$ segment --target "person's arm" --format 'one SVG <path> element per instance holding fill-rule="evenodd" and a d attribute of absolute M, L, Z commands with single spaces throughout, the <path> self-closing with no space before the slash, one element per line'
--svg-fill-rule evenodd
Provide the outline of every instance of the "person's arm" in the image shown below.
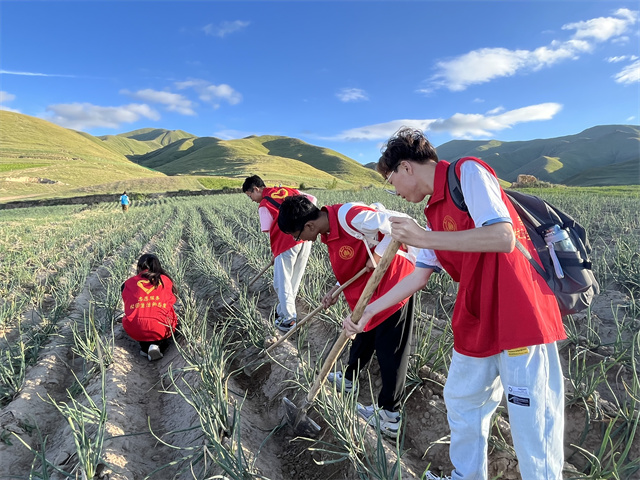
<path fill-rule="evenodd" d="M 391 218 L 393 238 L 413 246 L 438 250 L 443 250 L 467 252 L 511 252 L 515 246 L 515 237 L 511 223 L 511 218 L 507 207 L 502 199 L 502 194 L 497 178 L 475 161 L 467 161 L 462 164 L 460 174 L 461 187 L 470 215 L 474 222 L 476 228 L 462 231 L 444 232 L 424 231 L 417 223 L 405 218 Z"/>
<path fill-rule="evenodd" d="M 366 307 L 358 323 L 354 324 L 351 319 L 351 315 L 347 316 L 343 321 L 343 327 L 348 335 L 355 335 L 363 331 L 368 322 L 377 314 L 387 309 L 409 297 L 426 286 L 427 282 L 435 269 L 432 267 L 423 268 L 417 267 L 412 273 L 405 277 L 384 295 L 373 302 Z"/>
<path fill-rule="evenodd" d="M 259 207 L 258 211 L 260 220 L 261 230 L 263 232 L 269 232 L 272 226 L 273 222 L 273 218 L 267 207 Z"/>
<path fill-rule="evenodd" d="M 400 242 L 419 248 L 428 248 L 434 250 L 441 250 L 467 252 L 501 252 L 508 253 L 512 251 L 515 246 L 515 237 L 511 223 L 503 222 L 468 230 L 448 232 L 435 231 L 427 231 L 420 226 L 412 218 L 392 217 L 392 237 Z"/>

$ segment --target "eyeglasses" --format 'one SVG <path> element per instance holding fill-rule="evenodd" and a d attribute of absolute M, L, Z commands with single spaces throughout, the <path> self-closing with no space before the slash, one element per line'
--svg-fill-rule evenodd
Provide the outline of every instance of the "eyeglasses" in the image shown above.
<path fill-rule="evenodd" d="M 297 235 L 294 240 L 296 241 L 294 242 L 298 242 L 300 239 L 300 237 L 304 230 L 305 226 L 304 225 Z"/>
<path fill-rule="evenodd" d="M 392 170 L 388 177 L 386 177 L 383 187 L 385 192 L 395 196 L 397 193 L 395 189 L 395 186 L 393 190 L 385 188 L 389 182 L 393 174 L 397 170 L 397 166 L 396 168 Z"/>

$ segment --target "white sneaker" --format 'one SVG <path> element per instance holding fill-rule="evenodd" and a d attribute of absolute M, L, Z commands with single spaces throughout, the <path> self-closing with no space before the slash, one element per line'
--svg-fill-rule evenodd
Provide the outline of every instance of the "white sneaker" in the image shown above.
<path fill-rule="evenodd" d="M 149 361 L 159 360 L 159 359 L 163 358 L 163 355 L 160 350 L 159 346 L 155 344 L 151 344 L 148 349 L 148 351 L 147 356 Z"/>
<path fill-rule="evenodd" d="M 280 331 L 287 332 L 294 328 L 296 325 L 296 318 L 292 318 L 287 320 L 281 317 L 277 317 L 275 321 L 275 325 Z"/>
<path fill-rule="evenodd" d="M 451 480 L 451 476 L 438 476 L 430 471 L 426 471 L 423 476 L 426 480 Z"/>
<path fill-rule="evenodd" d="M 357 408 L 358 413 L 362 418 L 366 420 L 368 424 L 375 428 L 379 428 L 380 432 L 384 435 L 394 439 L 397 437 L 400 426 L 401 420 L 399 412 L 393 412 L 383 409 L 381 409 L 373 405 L 368 406 L 364 406 L 358 403 Z"/>
<path fill-rule="evenodd" d="M 337 390 L 340 392 L 343 387 L 345 393 L 350 393 L 353 389 L 353 381 L 346 379 L 341 371 L 335 371 L 337 372 L 332 372 L 328 374 L 327 381 L 331 383 L 336 385 Z"/>

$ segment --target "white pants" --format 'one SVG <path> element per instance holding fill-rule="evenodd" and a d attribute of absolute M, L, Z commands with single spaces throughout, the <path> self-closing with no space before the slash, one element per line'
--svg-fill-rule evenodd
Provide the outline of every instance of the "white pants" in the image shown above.
<path fill-rule="evenodd" d="M 478 358 L 462 355 L 454 351 L 444 391 L 444 396 L 451 433 L 450 456 L 453 465 L 452 480 L 484 480 L 488 479 L 487 462 L 487 448 L 492 416 L 506 391 L 510 427 L 521 474 L 523 480 L 562 480 L 564 415 L 564 388 L 562 371 L 556 343 L 528 347 L 517 352 L 505 351 L 490 357 Z"/>
<path fill-rule="evenodd" d="M 296 308 L 295 301 L 306 266 L 311 249 L 311 242 L 303 242 L 276 256 L 274 263 L 274 288 L 277 294 L 279 303 L 277 307 L 277 315 L 282 318 L 288 320 L 292 318 L 296 318 Z"/>

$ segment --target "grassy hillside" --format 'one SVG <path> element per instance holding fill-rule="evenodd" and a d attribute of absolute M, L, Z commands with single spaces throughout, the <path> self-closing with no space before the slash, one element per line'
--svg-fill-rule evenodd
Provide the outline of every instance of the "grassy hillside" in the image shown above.
<path fill-rule="evenodd" d="M 566 180 L 565 184 L 571 186 L 602 186 L 625 185 L 640 185 L 640 162 L 637 160 L 630 160 L 630 161 L 587 170 L 577 175 Z"/>
<path fill-rule="evenodd" d="M 102 145 L 99 140 L 91 139 L 85 134 L 61 127 L 41 119 L 7 111 L 0 111 L 0 200 L 16 197 L 31 196 L 57 196 L 76 188 L 147 177 L 162 177 L 163 175 L 134 164 L 122 155 Z"/>
<path fill-rule="evenodd" d="M 382 179 L 380 175 L 339 153 L 328 149 L 311 145 L 299 140 L 287 137 L 264 136 L 258 137 L 252 136 L 247 138 L 227 141 L 209 137 L 183 139 L 154 152 L 130 158 L 140 164 L 170 175 L 184 174 L 209 175 L 224 175 L 238 178 L 253 174 L 257 174 L 274 183 L 297 185 L 303 183 L 307 186 L 344 188 L 350 185 L 368 185 L 380 183 Z"/>
<path fill-rule="evenodd" d="M 155 141 L 144 142 L 130 138 L 123 137 L 118 135 L 108 135 L 106 136 L 94 137 L 102 141 L 102 144 L 106 147 L 124 156 L 135 155 L 142 155 L 163 147 L 160 143 Z"/>
<path fill-rule="evenodd" d="M 330 149 L 315 146 L 294 138 L 286 137 L 271 137 L 264 136 L 256 138 L 267 150 L 270 155 L 296 159 L 318 169 L 326 172 L 340 179 L 356 184 L 369 183 L 374 184 L 382 181 L 382 177 L 374 171 L 373 172 L 354 160 Z"/>
<path fill-rule="evenodd" d="M 564 183 L 580 181 L 580 175 L 587 171 L 604 168 L 610 185 L 637 184 L 639 180 L 637 175 L 633 175 L 634 169 L 621 168 L 622 163 L 631 167 L 640 163 L 640 127 L 627 125 L 606 125 L 590 128 L 578 134 L 555 138 L 516 142 L 484 141 L 466 141 L 458 140 L 446 143 L 437 148 L 439 158 L 450 160 L 466 156 L 474 156 L 482 158 L 494 168 L 499 177 L 509 181 L 515 181 L 518 174 L 531 174 L 542 180 L 554 183 Z M 608 165 L 615 168 L 607 169 Z"/>
<path fill-rule="evenodd" d="M 336 188 L 347 188 L 349 184 L 323 171 L 314 168 L 300 161 L 266 154 L 261 147 L 250 142 L 239 143 L 238 139 L 230 142 L 205 137 L 191 141 L 187 140 L 168 146 L 161 150 L 142 157 L 145 160 L 138 160 L 143 165 L 151 167 L 169 175 L 187 174 L 192 175 L 211 175 L 241 178 L 254 174 L 260 175 L 267 184 L 282 184 L 292 186 L 303 184 L 307 187 Z M 170 161 L 162 163 L 165 159 Z"/>
<path fill-rule="evenodd" d="M 196 136 L 181 130 L 171 130 L 146 128 L 144 129 L 140 129 L 125 133 L 119 134 L 118 136 L 127 138 L 143 142 L 153 142 L 162 146 L 168 145 L 176 141 L 186 138 L 195 138 Z"/>
<path fill-rule="evenodd" d="M 175 142 L 185 139 L 193 139 L 197 137 L 181 130 L 170 130 L 146 128 L 116 135 L 109 135 L 96 137 L 102 141 L 104 146 L 127 157 L 141 155 L 158 150 Z"/>

